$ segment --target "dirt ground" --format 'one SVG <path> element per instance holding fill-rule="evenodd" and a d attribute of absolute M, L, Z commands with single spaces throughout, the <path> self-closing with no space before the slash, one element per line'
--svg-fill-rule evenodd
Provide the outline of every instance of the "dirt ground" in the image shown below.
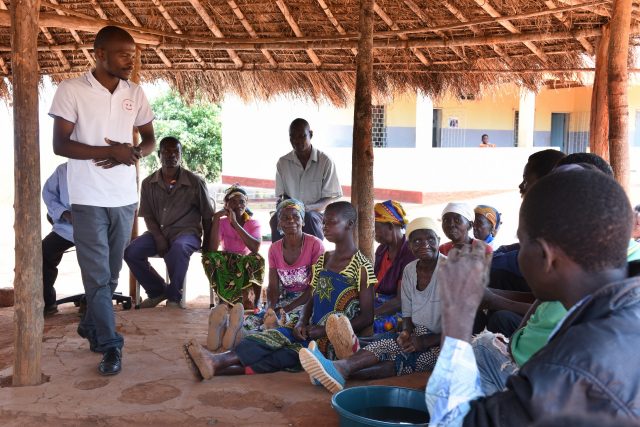
<path fill-rule="evenodd" d="M 206 340 L 207 308 L 208 298 L 191 301 L 187 311 L 160 307 L 144 310 L 115 311 L 118 328 L 125 338 L 122 373 L 113 377 L 102 377 L 96 372 L 101 355 L 90 352 L 86 341 L 75 333 L 78 319 L 77 310 L 72 304 L 61 306 L 61 312 L 45 319 L 42 368 L 49 381 L 34 387 L 1 387 L 10 383 L 13 354 L 13 308 L 0 308 L 0 426 L 46 425 L 55 426 L 173 426 L 183 424 L 199 426 L 221 425 L 328 426 L 338 425 L 338 416 L 330 406 L 331 395 L 321 387 L 312 386 L 306 373 L 279 373 L 264 375 L 221 377 L 202 382 L 196 381 L 188 369 L 182 355 L 181 346 L 188 338 L 195 337 L 203 344 Z M 383 384 L 423 389 L 428 377 L 426 373 L 370 382 L 351 381 L 348 385 Z"/>

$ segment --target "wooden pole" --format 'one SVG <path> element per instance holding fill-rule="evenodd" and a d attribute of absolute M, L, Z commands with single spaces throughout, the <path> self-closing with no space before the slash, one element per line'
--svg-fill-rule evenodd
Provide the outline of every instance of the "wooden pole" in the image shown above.
<path fill-rule="evenodd" d="M 609 137 L 610 159 L 616 180 L 628 191 L 629 187 L 629 157 L 628 134 L 628 99 L 627 95 L 628 75 L 628 58 L 632 0 L 615 0 L 613 4 L 612 18 L 610 22 L 610 38 L 608 62 L 608 96 L 609 118 Z"/>
<path fill-rule="evenodd" d="M 372 52 L 373 44 L 374 0 L 360 0 L 360 13 L 359 20 L 360 38 L 358 44 L 358 53 L 356 57 L 356 83 L 354 109 L 353 142 L 352 155 L 352 201 L 358 212 L 358 224 L 356 236 L 359 248 L 369 259 L 373 260 L 374 216 L 373 207 L 374 203 L 373 180 L 373 165 L 374 159 L 372 141 L 372 98 L 373 56 Z"/>
<path fill-rule="evenodd" d="M 591 152 L 600 156 L 609 162 L 609 117 L 607 92 L 608 70 L 608 51 L 610 42 L 609 37 L 610 33 L 608 23 L 603 29 L 601 38 L 598 44 L 596 54 L 596 64 L 592 94 L 591 105 L 589 143 Z"/>
<path fill-rule="evenodd" d="M 140 84 L 141 59 L 141 49 L 136 46 L 136 55 L 131 80 L 133 83 Z M 136 286 L 137 280 L 132 272 L 130 270 L 129 279 L 129 295 L 133 298 L 133 303 L 136 308 L 139 301 L 137 301 L 138 296 L 136 292 Z M 139 233 L 138 208 L 136 209 L 133 221 L 131 236 L 131 241 L 138 237 Z M 139 161 L 135 163 L 136 173 L 136 186 L 139 194 L 140 182 L 139 172 L 140 170 L 140 166 Z M 139 134 L 136 127 L 132 131 L 133 133 L 132 142 L 135 147 L 139 144 Z"/>
<path fill-rule="evenodd" d="M 38 70 L 37 43 L 39 28 L 38 21 L 40 0 L 17 0 L 10 3 L 12 57 L 14 134 L 15 224 L 15 271 L 14 288 L 15 294 L 14 317 L 14 361 L 12 382 L 14 386 L 38 385 L 41 381 L 41 362 L 43 327 L 42 260 L 41 244 L 40 175 L 38 108 Z"/>

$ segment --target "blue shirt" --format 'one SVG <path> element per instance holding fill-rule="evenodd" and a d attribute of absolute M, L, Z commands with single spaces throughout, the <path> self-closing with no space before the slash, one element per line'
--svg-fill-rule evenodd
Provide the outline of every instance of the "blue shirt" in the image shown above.
<path fill-rule="evenodd" d="M 47 180 L 44 185 L 42 192 L 42 196 L 49 215 L 53 222 L 53 232 L 70 242 L 74 242 L 73 237 L 73 229 L 72 224 L 65 220 L 62 216 L 65 211 L 71 211 L 71 206 L 69 202 L 69 197 L 67 183 L 67 163 L 65 162 L 57 167 L 53 174 Z"/>

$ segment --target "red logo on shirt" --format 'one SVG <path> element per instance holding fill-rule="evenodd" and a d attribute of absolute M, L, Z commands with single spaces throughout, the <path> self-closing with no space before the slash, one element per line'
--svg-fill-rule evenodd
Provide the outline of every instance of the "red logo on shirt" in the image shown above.
<path fill-rule="evenodd" d="M 134 105 L 133 101 L 129 99 L 125 99 L 124 101 L 123 99 L 122 106 L 123 110 L 128 111 L 132 111 L 134 106 Z"/>

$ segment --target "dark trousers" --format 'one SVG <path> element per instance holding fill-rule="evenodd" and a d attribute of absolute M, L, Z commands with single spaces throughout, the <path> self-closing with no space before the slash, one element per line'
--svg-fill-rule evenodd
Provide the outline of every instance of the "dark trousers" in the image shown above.
<path fill-rule="evenodd" d="M 42 250 L 43 296 L 45 307 L 53 306 L 56 302 L 56 292 L 54 286 L 58 273 L 58 265 L 60 264 L 63 254 L 69 249 L 74 247 L 74 243 L 67 240 L 54 232 L 50 232 L 42 241 Z"/>
<path fill-rule="evenodd" d="M 164 258 L 170 280 L 169 285 L 165 281 L 149 263 L 148 258 L 157 255 L 156 245 L 152 235 L 147 232 L 132 241 L 125 250 L 124 258 L 131 271 L 150 298 L 154 298 L 164 294 L 170 301 L 179 302 L 182 297 L 183 285 L 189 265 L 191 255 L 201 247 L 201 240 L 197 235 L 189 234 L 176 237 L 170 246 Z"/>
<path fill-rule="evenodd" d="M 307 211 L 305 214 L 304 223 L 302 231 L 305 233 L 315 236 L 322 240 L 324 239 L 323 228 L 323 214 L 317 211 Z M 272 240 L 272 243 L 277 241 L 283 238 L 283 234 L 278 231 L 278 224 L 277 215 L 273 214 L 270 220 L 270 224 Z"/>

